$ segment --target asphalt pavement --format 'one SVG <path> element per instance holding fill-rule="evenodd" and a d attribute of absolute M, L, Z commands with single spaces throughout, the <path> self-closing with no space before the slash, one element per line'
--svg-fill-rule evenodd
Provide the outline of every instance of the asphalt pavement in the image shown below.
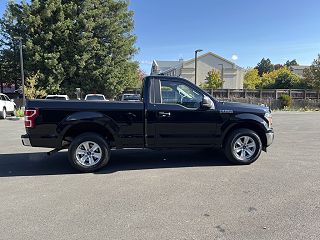
<path fill-rule="evenodd" d="M 145 150 L 113 150 L 111 160 L 107 167 L 97 173 L 79 174 L 69 165 L 66 152 L 61 152 L 50 157 L 46 156 L 47 149 L 23 147 L 19 136 L 24 133 L 23 121 L 15 119 L 0 120 L 0 239 L 131 239 L 206 239 L 257 239 L 261 240 L 280 239 L 320 239 L 320 113 L 275 112 L 274 116 L 275 142 L 254 164 L 247 166 L 232 166 L 220 152 L 206 151 L 174 151 L 164 152 Z"/>

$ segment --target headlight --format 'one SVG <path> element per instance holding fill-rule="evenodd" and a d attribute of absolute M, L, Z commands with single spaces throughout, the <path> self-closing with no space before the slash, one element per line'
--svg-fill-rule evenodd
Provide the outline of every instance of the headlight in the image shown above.
<path fill-rule="evenodd" d="M 268 120 L 269 128 L 273 127 L 272 126 L 272 115 L 269 111 L 268 113 L 265 113 L 265 118 Z"/>

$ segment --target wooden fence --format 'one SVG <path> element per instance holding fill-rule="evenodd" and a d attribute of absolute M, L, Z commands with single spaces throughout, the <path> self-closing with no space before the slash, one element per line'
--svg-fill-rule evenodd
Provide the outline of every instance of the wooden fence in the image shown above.
<path fill-rule="evenodd" d="M 320 91 L 314 90 L 289 89 L 263 89 L 257 90 L 237 89 L 203 89 L 208 93 L 214 97 L 220 99 L 232 99 L 247 98 L 270 99 L 278 99 L 281 95 L 286 94 L 292 97 L 292 99 L 301 99 L 308 100 L 306 99 L 319 100 L 320 98 Z M 136 93 L 134 94 L 140 93 L 140 89 L 129 89 L 124 92 L 127 93 Z"/>
<path fill-rule="evenodd" d="M 217 90 L 209 89 L 205 89 L 205 91 L 211 95 L 216 98 L 226 99 L 243 98 L 247 98 L 274 99 L 278 99 L 281 95 L 286 94 L 292 97 L 292 99 L 310 99 L 319 100 L 320 98 L 320 91 L 314 90 L 289 89 L 264 89 L 258 90 L 236 89 L 215 89 Z"/>

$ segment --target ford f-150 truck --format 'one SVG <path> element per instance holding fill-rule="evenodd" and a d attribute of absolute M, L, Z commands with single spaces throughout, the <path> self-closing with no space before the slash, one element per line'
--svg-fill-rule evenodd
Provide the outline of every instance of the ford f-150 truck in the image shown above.
<path fill-rule="evenodd" d="M 27 146 L 52 148 L 56 151 L 67 148 L 70 163 L 77 169 L 84 172 L 92 172 L 104 167 L 109 161 L 111 149 L 134 148 L 165 149 L 195 149 L 222 148 L 227 158 L 235 164 L 250 164 L 258 159 L 262 150 L 266 151 L 267 147 L 273 142 L 274 135 L 272 127 L 272 116 L 268 107 L 248 104 L 225 102 L 218 101 L 204 91 L 185 79 L 165 76 L 149 76 L 144 79 L 140 102 L 67 101 L 39 100 L 27 101 L 25 112 L 25 122 L 26 134 L 21 136 L 23 144 Z"/>

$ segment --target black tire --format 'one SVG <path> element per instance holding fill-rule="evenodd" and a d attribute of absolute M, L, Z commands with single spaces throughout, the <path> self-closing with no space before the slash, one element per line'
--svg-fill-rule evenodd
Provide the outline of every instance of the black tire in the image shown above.
<path fill-rule="evenodd" d="M 7 115 L 6 110 L 6 108 L 3 108 L 1 113 L 0 111 L 0 119 L 6 119 Z"/>
<path fill-rule="evenodd" d="M 249 129 L 241 128 L 243 129 L 238 129 L 229 134 L 225 143 L 224 150 L 226 157 L 232 162 L 236 164 L 243 165 L 248 165 L 256 161 L 259 157 L 261 153 L 262 147 L 261 139 L 257 133 Z M 247 144 L 241 145 L 239 143 L 245 142 L 247 140 Z"/>
<path fill-rule="evenodd" d="M 11 114 L 12 117 L 15 117 L 16 115 L 16 107 L 15 107 L 13 112 Z"/>
<path fill-rule="evenodd" d="M 68 152 L 69 161 L 73 167 L 82 172 L 93 172 L 98 170 L 107 165 L 110 158 L 110 149 L 108 144 L 104 138 L 97 134 L 93 133 L 85 133 L 78 136 L 74 139 L 69 147 Z M 101 154 L 101 158 L 95 162 L 91 164 L 89 162 L 90 157 L 83 155 L 79 151 L 88 152 L 84 146 L 89 143 L 88 147 L 95 146 L 93 143 L 98 145 L 100 149 L 96 154 Z M 82 156 L 86 158 L 85 162 L 81 163 Z M 91 152 L 92 155 L 91 160 L 92 163 L 94 157 L 92 153 L 95 152 Z M 91 146 L 90 144 L 91 141 Z"/>

